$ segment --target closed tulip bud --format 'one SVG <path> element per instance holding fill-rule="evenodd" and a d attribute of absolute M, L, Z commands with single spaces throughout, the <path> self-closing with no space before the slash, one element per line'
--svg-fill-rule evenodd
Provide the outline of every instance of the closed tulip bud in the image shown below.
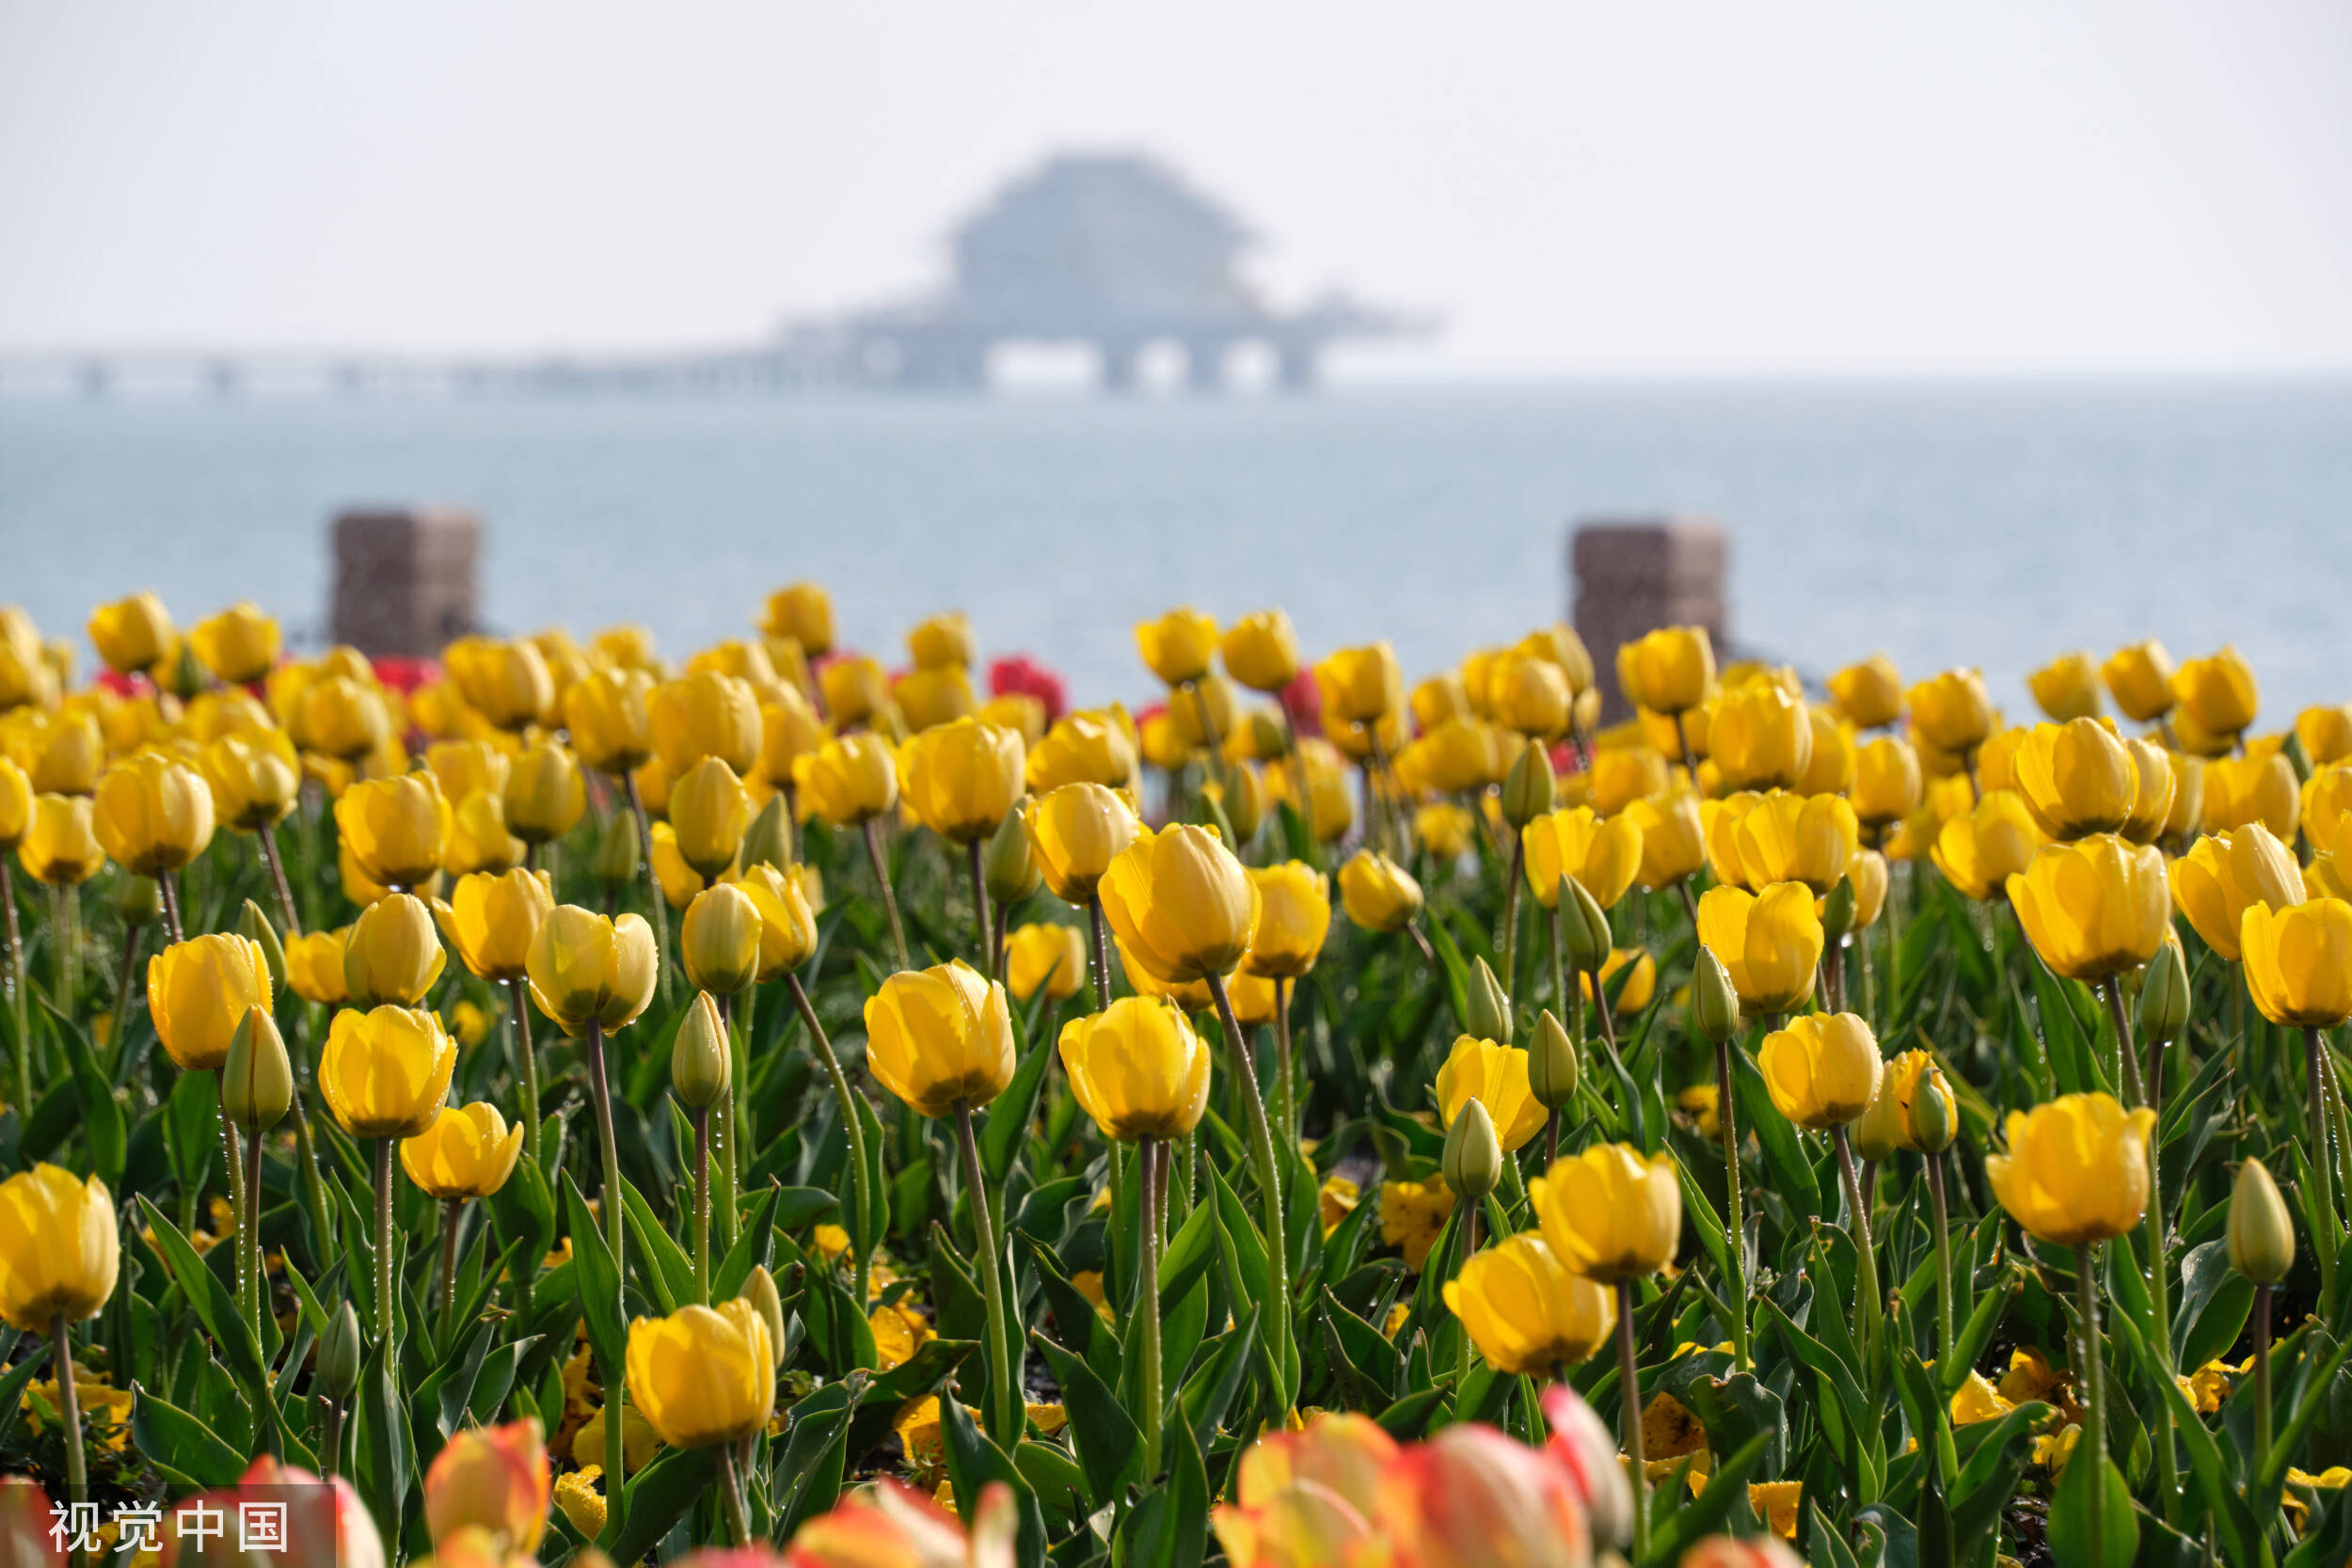
<path fill-rule="evenodd" d="M 578 764 L 567 751 L 552 742 L 541 741 L 526 748 L 512 765 L 502 799 L 508 831 L 528 844 L 545 844 L 561 838 L 579 822 L 586 807 L 585 782 Z"/>
<path fill-rule="evenodd" d="M 658 976 L 658 952 L 652 930 L 641 916 L 627 912 L 612 920 L 577 906 L 558 906 L 547 915 L 532 940 L 525 961 L 534 1004 L 569 1035 L 583 1035 L 593 1022 L 610 1033 L 634 1021 L 650 1002 Z"/>
<path fill-rule="evenodd" d="M 1820 917 L 1825 937 L 1832 944 L 1839 942 L 1855 927 L 1856 894 L 1851 880 L 1842 880 L 1820 901 Z"/>
<path fill-rule="evenodd" d="M 778 1368 L 787 1353 L 786 1323 L 781 1296 L 773 1277 L 763 1264 L 755 1264 L 739 1298 L 752 1306 L 769 1330 L 772 1357 Z"/>
<path fill-rule="evenodd" d="M 347 935 L 344 947 L 344 979 L 350 1004 L 364 1009 L 385 1005 L 406 1007 L 420 1005 L 441 974 L 447 959 L 430 910 L 422 901 L 408 894 L 393 894 L 363 910 Z"/>
<path fill-rule="evenodd" d="M 642 1412 L 662 1441 L 675 1448 L 702 1448 L 739 1441 L 763 1429 L 773 1416 L 775 1391 L 775 1353 L 765 1320 L 754 1305 L 739 1298 L 712 1307 L 688 1306 L 663 1319 L 637 1319 L 629 1329 L 627 1357 L 628 1405 Z"/>
<path fill-rule="evenodd" d="M 1557 785 L 1547 748 L 1532 743 L 1523 746 L 1505 777 L 1502 793 L 1502 808 L 1505 822 L 1518 830 L 1553 810 Z"/>
<path fill-rule="evenodd" d="M 271 1015 L 260 1006 L 249 1006 L 232 1037 L 228 1056 L 221 1069 L 219 1088 L 223 1109 L 230 1121 L 249 1135 L 257 1135 L 276 1126 L 286 1116 L 293 1095 L 292 1067 L 283 1040 Z"/>
<path fill-rule="evenodd" d="M 1481 1201 L 1494 1190 L 1501 1179 L 1502 1155 L 1492 1117 L 1481 1101 L 1470 1099 L 1448 1129 L 1443 1150 L 1442 1172 L 1448 1186 L 1459 1196 L 1472 1202 Z"/>
<path fill-rule="evenodd" d="M 1219 806 L 1233 832 L 1235 843 L 1246 846 L 1254 840 L 1264 816 L 1266 806 L 1266 786 L 1256 764 L 1245 761 L 1231 766 L 1222 784 L 1215 786 Z"/>
<path fill-rule="evenodd" d="M 1611 957 L 1613 942 L 1608 916 L 1591 891 L 1576 878 L 1564 876 L 1559 883 L 1558 897 L 1562 939 L 1570 966 L 1581 974 L 1597 973 Z"/>
<path fill-rule="evenodd" d="M 750 799 L 733 769 L 718 756 L 705 756 L 678 778 L 673 786 L 668 812 L 682 859 L 702 877 L 714 878 L 733 864 L 751 819 Z"/>
<path fill-rule="evenodd" d="M 1690 994 L 1689 1024 L 1693 1033 L 1710 1044 L 1721 1045 L 1740 1031 L 1740 1002 L 1729 972 L 1710 949 L 1702 945 L 1695 954 Z"/>
<path fill-rule="evenodd" d="M 1580 1154 L 1564 1158 L 1528 1185 L 1544 1240 L 1571 1272 L 1605 1284 L 1645 1277 L 1671 1261 L 1680 1239 L 1682 1212 L 1681 1194 L 1675 1162 L 1664 1151 L 1645 1157 L 1629 1144 L 1594 1145 Z"/>
<path fill-rule="evenodd" d="M 329 1319 L 318 1345 L 314 1371 L 319 1387 L 329 1398 L 341 1401 L 349 1399 L 356 1388 L 361 1367 L 362 1353 L 360 1325 L 353 1304 L 345 1299 Z"/>
<path fill-rule="evenodd" d="M 2274 1286 L 2283 1279 L 2292 1266 L 2296 1247 L 2292 1217 L 2264 1163 L 2250 1159 L 2242 1165 L 2233 1184 L 2226 1227 L 2227 1254 L 2233 1269 L 2256 1286 Z"/>
<path fill-rule="evenodd" d="M 1957 1132 L 1953 1096 L 1939 1069 L 1930 1065 L 1916 1076 L 1916 1087 L 1909 1102 L 1908 1131 L 1911 1146 L 1930 1155 L 1941 1154 L 1951 1146 Z"/>
<path fill-rule="evenodd" d="M 754 899 L 737 883 L 720 883 L 705 889 L 691 901 L 680 925 L 679 948 L 689 981 L 702 992 L 730 997 L 751 983 L 759 966 L 761 944 L 761 914 Z"/>
<path fill-rule="evenodd" d="M 806 866 L 782 870 L 763 863 L 747 867 L 735 883 L 750 898 L 759 911 L 759 966 L 755 979 L 761 984 L 801 968 L 815 952 L 817 937 L 814 910 L 803 881 L 808 874 Z"/>
<path fill-rule="evenodd" d="M 599 834 L 593 863 L 594 873 L 599 883 L 610 889 L 626 886 L 640 878 L 642 864 L 642 847 L 634 820 L 628 813 L 616 812 L 608 817 Z"/>
<path fill-rule="evenodd" d="M 716 1002 L 707 990 L 691 1003 L 675 1039 L 671 1063 L 672 1088 L 681 1102 L 696 1110 L 706 1109 L 721 1101 L 729 1090 L 730 1062 L 726 1026 L 721 1022 Z"/>
<path fill-rule="evenodd" d="M 1511 1001 L 1483 957 L 1473 958 L 1473 968 L 1465 989 L 1464 1030 L 1467 1035 L 1507 1044 L 1513 1037 Z"/>
<path fill-rule="evenodd" d="M 265 913 L 253 899 L 245 900 L 235 929 L 237 933 L 260 947 L 273 988 L 283 990 L 287 983 L 287 964 L 285 951 L 275 927 Z"/>
<path fill-rule="evenodd" d="M 1342 866 L 1338 879 L 1342 906 L 1350 920 L 1363 929 L 1391 933 L 1401 930 L 1419 915 L 1424 899 L 1417 880 L 1393 862 L 1371 849 L 1359 850 Z"/>
<path fill-rule="evenodd" d="M 125 874 L 116 879 L 110 902 L 128 930 L 136 931 L 161 918 L 162 905 L 159 884 L 152 879 Z"/>
<path fill-rule="evenodd" d="M 1574 1101 L 1581 1074 L 1581 1058 L 1574 1039 L 1550 1009 L 1542 1009 L 1529 1049 L 1529 1070 L 1531 1092 L 1547 1110 L 1559 1111 Z"/>
<path fill-rule="evenodd" d="M 2177 939 L 2167 939 L 2144 970 L 2136 1013 L 2137 1031 L 2140 1040 L 2169 1043 L 2179 1037 L 2185 1026 L 2190 1007 L 2189 986 L 2184 953 Z"/>
<path fill-rule="evenodd" d="M 2007 1153 L 1987 1155 L 1984 1170 L 1999 1203 L 2022 1227 L 2042 1242 L 2060 1245 L 2078 1245 L 2125 1235 L 2140 1227 L 2150 1191 L 2147 1144 L 2156 1113 L 2144 1107 L 2126 1112 L 2110 1095 L 2096 1093 L 2065 1095 L 2030 1110 L 2010 1112 L 2005 1128 Z"/>

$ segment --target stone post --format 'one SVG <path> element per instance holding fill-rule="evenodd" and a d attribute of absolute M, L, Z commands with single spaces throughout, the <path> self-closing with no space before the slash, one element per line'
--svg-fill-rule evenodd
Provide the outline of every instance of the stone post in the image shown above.
<path fill-rule="evenodd" d="M 369 656 L 435 657 L 448 641 L 477 627 L 476 573 L 482 531 L 478 518 L 461 509 L 350 510 L 336 517 L 332 530 L 336 566 L 331 623 L 334 641 L 351 644 Z"/>
<path fill-rule="evenodd" d="M 1603 723 L 1613 723 L 1630 717 L 1633 710 L 1618 689 L 1615 657 L 1618 646 L 1663 626 L 1692 625 L 1707 627 L 1722 658 L 1725 634 L 1724 578 L 1728 548 L 1721 528 L 1697 519 L 1603 520 L 1581 522 L 1573 529 L 1569 553 L 1573 584 L 1573 624 L 1593 657 L 1603 701 Z"/>

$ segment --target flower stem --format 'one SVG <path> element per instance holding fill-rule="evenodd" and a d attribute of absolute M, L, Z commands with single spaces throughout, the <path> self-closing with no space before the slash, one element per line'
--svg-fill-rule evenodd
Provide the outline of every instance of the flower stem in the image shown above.
<path fill-rule="evenodd" d="M 280 913 L 285 925 L 285 936 L 289 938 L 301 935 L 301 925 L 275 838 L 274 827 L 265 823 L 257 832 L 262 855 L 270 877 Z"/>
<path fill-rule="evenodd" d="M 1110 1005 L 1110 984 L 1107 956 L 1107 941 L 1099 896 L 1090 895 L 1088 901 L 1090 968 L 1090 978 L 1094 992 L 1093 1010 L 1099 1013 Z"/>
<path fill-rule="evenodd" d="M 215 1076 L 222 1097 L 218 1109 L 218 1122 L 225 1156 L 231 1208 L 241 1227 L 246 1205 L 246 1186 L 238 1132 L 230 1117 L 225 1100 L 225 1085 L 219 1082 L 219 1072 L 216 1069 Z M 239 1299 L 243 1302 L 246 1272 L 244 1254 L 241 1247 L 236 1254 Z"/>
<path fill-rule="evenodd" d="M 1948 1221 L 1942 1153 L 1925 1153 L 1924 1158 L 1933 1217 L 1933 1238 L 1936 1261 L 1938 1370 L 1946 1377 L 1953 1375 L 1954 1335 L 1952 1311 L 1953 1279 L 1948 1233 Z"/>
<path fill-rule="evenodd" d="M 1852 1221 L 1852 1239 L 1857 1250 L 1855 1337 L 1863 1344 L 1867 1383 L 1875 1387 L 1879 1370 L 1883 1309 L 1869 1212 L 1852 1158 L 1846 1129 L 1841 1125 L 1831 1130 Z"/>
<path fill-rule="evenodd" d="M 529 1023 L 529 998 L 525 980 L 518 975 L 509 980 L 514 1044 L 521 1079 L 522 1096 L 521 1114 L 526 1155 L 535 1166 L 540 1164 L 542 1132 L 540 1113 L 541 1092 L 540 1073 Z"/>
<path fill-rule="evenodd" d="M 457 1258 L 457 1246 L 464 1199 L 453 1197 L 443 1201 L 441 1271 L 439 1303 L 440 1337 L 445 1354 L 452 1346 L 454 1307 L 454 1273 Z"/>
<path fill-rule="evenodd" d="M 867 854 L 885 911 L 892 938 L 898 971 L 905 971 L 913 968 L 897 897 L 889 877 L 881 840 L 879 819 L 869 817 L 862 828 Z"/>
<path fill-rule="evenodd" d="M 2255 1415 L 2254 1461 L 2257 1468 L 2267 1462 L 2272 1444 L 2272 1406 L 2270 1364 L 2272 1286 L 2257 1286 L 2254 1293 L 2252 1337 Z"/>
<path fill-rule="evenodd" d="M 171 871 L 160 871 L 155 879 L 163 910 L 167 932 L 171 942 L 175 944 L 184 940 L 176 878 Z"/>
<path fill-rule="evenodd" d="M 966 844 L 966 859 L 974 903 L 977 946 L 974 968 L 984 975 L 993 975 L 995 969 L 990 904 L 986 887 L 981 842 L 976 838 Z"/>
<path fill-rule="evenodd" d="M 16 1101 L 22 1117 L 28 1116 L 33 1105 L 30 1066 L 29 997 L 26 954 L 16 904 L 15 892 L 8 856 L 0 853 L 0 906 L 5 911 L 5 928 L 9 949 L 11 999 L 14 1024 Z"/>
<path fill-rule="evenodd" d="M 699 1106 L 694 1113 L 695 1135 L 694 1262 L 698 1303 L 707 1306 L 710 1304 L 710 1211 L 709 1106 Z"/>
<path fill-rule="evenodd" d="M 2105 1563 L 2104 1521 L 2106 1451 L 2104 1372 L 2102 1363 L 2095 1272 L 2096 1243 L 2084 1243 L 2075 1247 L 2077 1305 L 2081 1324 L 2083 1356 L 2078 1374 L 2087 1393 L 2082 1434 L 2070 1464 L 2088 1461 L 2093 1467 L 2088 1515 L 2091 1562 Z"/>
<path fill-rule="evenodd" d="M 1137 1305 L 1141 1314 L 1141 1392 L 1145 1477 L 1148 1481 L 1160 1472 L 1163 1439 L 1164 1409 L 1159 1280 L 1160 1240 L 1155 1216 L 1160 1190 L 1158 1140 L 1147 1135 L 1137 1141 L 1142 1187 L 1143 1252 Z"/>
<path fill-rule="evenodd" d="M 721 1490 L 721 1498 L 733 1545 L 740 1549 L 749 1545 L 751 1537 L 740 1457 L 734 1443 L 719 1444 L 723 1483 Z"/>
<path fill-rule="evenodd" d="M 869 1187 L 868 1156 L 864 1126 L 847 1076 L 796 973 L 785 976 L 814 1049 L 832 1086 L 849 1140 L 853 1188 L 859 1207 L 858 1227 L 850 1238 L 854 1272 L 854 1300 L 862 1311 L 866 1305 L 869 1281 L 869 1254 L 862 1235 L 872 1212 L 873 1197 Z"/>
<path fill-rule="evenodd" d="M 2165 1375 L 2173 1374 L 2169 1277 L 2165 1243 L 2167 1217 L 2162 1187 L 2159 1134 L 2153 1131 L 2148 1142 L 2149 1193 L 2145 1215 L 2146 1279 L 2155 1322 L 2151 1344 Z M 2127 1087 L 2137 1102 L 2161 1115 L 2160 1087 L 2142 1074 L 2119 977 L 2110 976 L 2103 987 Z M 2172 1414 L 2169 1402 L 2159 1399 L 2155 1404 L 2154 1446 L 2157 1457 L 2162 1515 L 2169 1522 L 2173 1518 L 2180 1491 Z M 2162 1058 L 2152 1054 L 2152 1062 L 2159 1071 Z"/>
<path fill-rule="evenodd" d="M 587 1032 L 587 1068 L 602 1150 L 602 1214 L 616 1277 L 626 1281 L 626 1227 L 621 1179 L 601 1021 L 591 1018 Z M 608 1532 L 619 1524 L 625 1475 L 624 1416 L 627 1390 L 620 1368 L 606 1369 L 606 1471 L 609 1509 Z"/>
<path fill-rule="evenodd" d="M 1458 1279 L 1479 1248 L 1480 1204 L 1477 1199 L 1465 1203 L 1455 1275 Z M 1460 1404 L 1463 1390 L 1470 1371 L 1471 1343 L 1466 1320 L 1457 1318 L 1457 1348 L 1454 1384 L 1457 1419 L 1469 1419 L 1469 1413 Z"/>
<path fill-rule="evenodd" d="M 1715 1042 L 1717 1073 L 1719 1131 L 1724 1142 L 1726 1172 L 1728 1256 L 1731 1266 L 1732 1326 L 1735 1370 L 1745 1370 L 1751 1367 L 1744 1240 L 1743 1188 L 1729 1039 Z"/>
<path fill-rule="evenodd" d="M 393 1196 L 392 1189 L 393 1138 L 386 1137 L 376 1139 L 376 1200 L 375 1273 L 378 1336 L 389 1367 L 396 1320 L 392 1260 Z"/>
<path fill-rule="evenodd" d="M 1290 980 L 1279 976 L 1273 979 L 1278 1071 L 1277 1086 L 1279 1119 L 1281 1137 L 1286 1147 L 1295 1147 L 1298 1132 L 1292 1037 L 1288 1010 Z"/>
<path fill-rule="evenodd" d="M 1272 1336 L 1270 1343 L 1279 1370 L 1279 1416 L 1287 1417 L 1295 1391 L 1290 1384 L 1294 1355 L 1291 1294 L 1281 1186 L 1264 1103 L 1257 1081 L 1252 1053 L 1235 1018 L 1223 976 L 1212 971 L 1205 976 L 1227 1039 L 1233 1073 L 1242 1090 L 1253 1157 L 1257 1164 L 1264 1211 L 1270 1291 L 1265 1311 Z"/>
<path fill-rule="evenodd" d="M 245 1305 L 249 1327 L 257 1348 L 267 1346 L 261 1326 L 267 1294 L 260 1227 L 262 1205 L 262 1139 L 258 1131 L 246 1138 L 248 1163 L 245 1207 L 241 1212 L 248 1295 Z"/>
<path fill-rule="evenodd" d="M 958 1140 L 965 1170 L 967 1196 L 979 1261 L 989 1338 L 992 1388 L 990 1434 L 1009 1451 L 1020 1435 L 1011 1346 L 1007 1330 L 1007 1314 L 999 1253 L 985 1177 L 976 1141 L 969 1099 L 958 1099 L 955 1108 Z"/>
<path fill-rule="evenodd" d="M 1646 1552 L 1649 1491 L 1645 1471 L 1642 1427 L 1642 1411 L 1633 1316 L 1633 1283 L 1623 1279 L 1617 1282 L 1617 1345 L 1619 1357 L 1621 1420 L 1625 1450 L 1629 1462 L 1633 1509 L 1632 1557 L 1639 1561 Z"/>
<path fill-rule="evenodd" d="M 1513 829 L 1511 857 L 1504 889 L 1499 946 L 1502 967 L 1499 978 L 1507 994 L 1516 989 L 1516 970 L 1515 963 L 1518 921 L 1519 892 L 1523 875 L 1524 840 L 1520 830 Z"/>
<path fill-rule="evenodd" d="M 69 1502 L 75 1504 L 87 1503 L 88 1491 L 85 1450 L 69 1327 L 66 1318 L 60 1313 L 52 1322 L 53 1358 L 58 1396 L 59 1413 L 65 1435 Z M 76 1568 L 86 1560 L 78 1543 L 72 1557 Z"/>
<path fill-rule="evenodd" d="M 321 1430 L 318 1451 L 321 1478 L 331 1482 L 339 1475 L 342 1413 L 341 1405 L 335 1400 L 323 1398 L 319 1402 L 321 1409 Z"/>

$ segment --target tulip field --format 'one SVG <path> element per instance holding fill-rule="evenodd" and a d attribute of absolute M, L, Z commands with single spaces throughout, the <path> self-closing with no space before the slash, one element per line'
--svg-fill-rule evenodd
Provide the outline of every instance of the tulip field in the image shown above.
<path fill-rule="evenodd" d="M 920 623 L 898 658 L 848 647 L 821 588 L 783 588 L 701 650 L 657 650 L 642 628 L 456 640 L 435 660 L 294 656 L 250 604 L 182 627 L 150 593 L 99 607 L 75 643 L 0 608 L 0 1562 L 937 1568 L 1535 1568 L 2328 1566 L 2352 1560 L 2352 705 L 2272 713 L 2233 649 L 2177 662 L 2157 643 L 2054 658 L 2010 715 L 1964 668 L 1909 680 L 1874 656 L 1809 689 L 1788 669 L 1724 665 L 1696 627 L 1592 651 L 1557 625 L 1411 673 L 1379 641 L 1306 658 L 1279 610 L 1220 626 L 1186 609 L 1136 627 L 1136 690 L 1089 707 L 1027 658 L 979 659 L 962 614 Z M 1606 724 L 1595 655 L 1631 706 Z"/>

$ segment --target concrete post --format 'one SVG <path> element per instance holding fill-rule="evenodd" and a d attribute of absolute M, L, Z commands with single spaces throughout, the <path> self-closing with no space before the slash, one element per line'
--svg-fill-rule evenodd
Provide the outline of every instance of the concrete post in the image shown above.
<path fill-rule="evenodd" d="M 1708 628 L 1721 657 L 1726 631 L 1724 588 L 1727 547 L 1723 531 L 1712 523 L 1692 519 L 1626 520 L 1600 519 L 1576 525 L 1568 551 L 1574 588 L 1573 623 L 1594 658 L 1597 683 L 1603 694 L 1603 721 L 1613 723 L 1630 717 L 1633 711 L 1617 688 L 1615 658 L 1617 647 L 1662 626 L 1694 625 Z"/>
<path fill-rule="evenodd" d="M 433 657 L 456 637 L 477 628 L 476 578 L 482 526 L 471 513 L 454 509 L 351 510 L 337 516 L 332 528 L 336 565 L 332 617 L 332 637 L 371 656 Z"/>

